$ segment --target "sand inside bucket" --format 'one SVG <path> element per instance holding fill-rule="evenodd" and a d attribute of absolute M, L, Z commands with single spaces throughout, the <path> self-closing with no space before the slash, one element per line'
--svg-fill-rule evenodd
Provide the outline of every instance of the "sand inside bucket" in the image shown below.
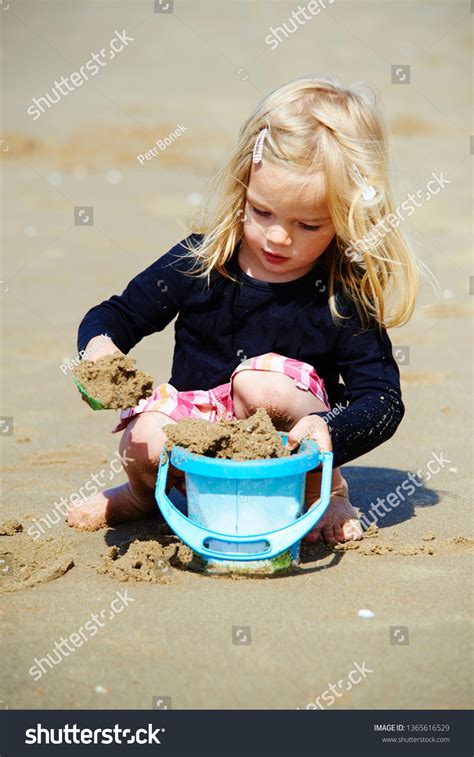
<path fill-rule="evenodd" d="M 194 453 L 215 458 L 224 458 L 242 461 L 247 460 L 264 459 L 290 456 L 290 450 L 284 447 L 282 440 L 275 428 L 270 417 L 264 408 L 258 408 L 254 414 L 247 419 L 231 421 L 224 420 L 217 423 L 196 419 L 183 419 L 174 424 L 163 426 L 167 437 L 166 449 L 170 451 L 175 444 Z"/>
<path fill-rule="evenodd" d="M 154 382 L 152 377 L 144 372 L 137 369 L 133 358 L 122 355 L 108 355 L 96 361 L 82 361 L 74 371 L 74 375 L 90 396 L 101 403 L 105 409 L 121 409 L 135 406 L 141 399 L 151 396 Z"/>
<path fill-rule="evenodd" d="M 281 437 L 275 428 L 270 416 L 265 408 L 258 408 L 254 414 L 247 419 L 214 423 L 203 420 L 185 419 L 163 427 L 167 437 L 166 447 L 169 452 L 175 444 L 194 453 L 214 458 L 224 458 L 240 461 L 287 457 L 292 453 L 284 445 Z M 241 576 L 245 575 L 255 577 L 287 572 L 296 564 L 288 551 L 270 560 L 256 561 L 252 560 L 238 561 L 201 560 L 198 567 L 197 557 L 188 567 L 193 570 L 198 570 L 212 575 Z"/>

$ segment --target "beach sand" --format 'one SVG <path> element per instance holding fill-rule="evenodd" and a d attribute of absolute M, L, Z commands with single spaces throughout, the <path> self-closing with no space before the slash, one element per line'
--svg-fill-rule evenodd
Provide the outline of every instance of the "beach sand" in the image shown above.
<path fill-rule="evenodd" d="M 2 474 L 3 520 L 16 519 L 24 528 L 0 537 L 3 655 L 2 706 L 11 708 L 151 708 L 155 700 L 170 696 L 173 709 L 294 709 L 309 706 L 330 684 L 346 678 L 356 662 L 372 672 L 336 700 L 332 708 L 467 708 L 473 704 L 469 658 L 472 629 L 472 450 L 469 418 L 472 388 L 470 271 L 469 38 L 462 5 L 405 4 L 403 18 L 394 4 L 333 4 L 272 52 L 263 40 L 269 29 L 290 16 L 292 4 L 227 4 L 216 14 L 215 3 L 181 3 L 175 14 L 153 14 L 150 3 L 122 5 L 83 3 L 61 7 L 17 1 L 3 14 L 7 66 L 1 156 L 4 181 L 2 304 L 4 329 Z M 344 468 L 353 504 L 366 514 L 379 497 L 398 496 L 398 505 L 381 512 L 378 532 L 352 548 L 304 547 L 301 566 L 291 575 L 255 579 L 206 576 L 192 570 L 190 556 L 155 518 L 90 534 L 67 528 L 54 503 L 77 499 L 83 487 L 114 485 L 126 479 L 116 471 L 118 436 L 110 433 L 118 418 L 114 411 L 94 412 L 81 400 L 64 360 L 75 357 L 77 324 L 88 309 L 114 293 L 187 234 L 186 221 L 237 138 L 239 126 L 262 96 L 279 84 L 306 73 L 332 73 L 347 82 L 370 80 L 380 91 L 396 145 L 395 174 L 403 193 L 424 187 L 434 171 L 452 182 L 406 220 L 415 250 L 440 280 L 439 293 L 425 282 L 415 316 L 407 326 L 390 333 L 400 365 L 406 416 L 393 439 Z M 56 78 L 74 71 L 124 27 L 135 40 L 93 78 L 34 121 L 25 113 L 33 98 L 48 92 Z M 169 379 L 173 344 L 173 326 L 140 342 L 132 354 L 158 384 Z M 63 639 L 83 629 L 82 643 L 36 681 L 28 671 Z M 136 158 L 181 125 L 188 129 L 162 153 L 142 165 Z M 390 64 L 411 62 L 413 79 L 407 87 L 390 84 Z M 93 208 L 93 224 L 75 223 L 74 208 Z M 410 496 L 401 485 L 418 472 L 422 482 Z M 93 636 L 85 625 L 94 613 L 104 623 Z M 120 612 L 110 610 L 118 591 L 128 597 Z"/>

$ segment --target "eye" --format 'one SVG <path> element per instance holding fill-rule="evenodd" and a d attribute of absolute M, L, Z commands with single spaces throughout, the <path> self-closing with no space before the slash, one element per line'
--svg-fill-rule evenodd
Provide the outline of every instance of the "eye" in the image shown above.
<path fill-rule="evenodd" d="M 312 226 L 302 223 L 301 225 L 305 230 L 312 231 L 317 231 L 322 227 L 320 226 Z"/>
<path fill-rule="evenodd" d="M 250 203 L 249 204 L 250 207 L 255 214 L 262 217 L 267 217 L 271 215 L 271 212 L 267 211 L 260 210 Z M 307 224 L 301 223 L 301 227 L 306 230 L 311 231 L 318 231 L 322 226 L 312 226 Z"/>
<path fill-rule="evenodd" d="M 251 205 L 250 206 L 255 213 L 260 216 L 265 217 L 266 217 L 272 214 L 271 213 L 267 211 L 263 211 L 256 208 L 255 206 Z"/>

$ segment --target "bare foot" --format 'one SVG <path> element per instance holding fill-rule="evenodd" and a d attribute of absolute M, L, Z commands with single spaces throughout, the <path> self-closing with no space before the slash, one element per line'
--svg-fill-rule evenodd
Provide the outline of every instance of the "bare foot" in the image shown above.
<path fill-rule="evenodd" d="M 349 494 L 347 482 L 342 476 L 339 470 L 335 469 L 333 473 L 330 501 L 329 505 L 323 516 L 314 529 L 306 535 L 305 540 L 314 544 L 322 539 L 327 543 L 331 544 L 362 539 L 363 532 L 355 510 L 349 500 Z M 305 503 L 308 510 L 320 496 L 321 472 L 307 474 L 305 497 Z"/>
<path fill-rule="evenodd" d="M 130 484 L 126 483 L 104 491 L 81 501 L 68 514 L 66 518 L 68 525 L 80 530 L 93 531 L 122 522 L 142 519 L 148 516 L 158 509 L 152 492 L 149 497 L 135 495 L 129 488 Z"/>

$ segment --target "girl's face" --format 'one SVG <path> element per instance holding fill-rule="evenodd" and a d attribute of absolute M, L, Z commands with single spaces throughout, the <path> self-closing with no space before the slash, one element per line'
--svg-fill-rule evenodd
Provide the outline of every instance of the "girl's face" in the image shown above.
<path fill-rule="evenodd" d="M 250 180 L 247 192 L 242 240 L 238 255 L 239 265 L 245 272 L 255 278 L 274 283 L 291 281 L 308 273 L 334 237 L 336 232 L 328 211 L 322 174 L 316 174 L 314 197 L 309 197 L 308 193 L 298 196 L 297 190 L 287 191 L 285 184 L 286 172 L 268 163 L 262 163 L 256 168 L 252 165 Z"/>

